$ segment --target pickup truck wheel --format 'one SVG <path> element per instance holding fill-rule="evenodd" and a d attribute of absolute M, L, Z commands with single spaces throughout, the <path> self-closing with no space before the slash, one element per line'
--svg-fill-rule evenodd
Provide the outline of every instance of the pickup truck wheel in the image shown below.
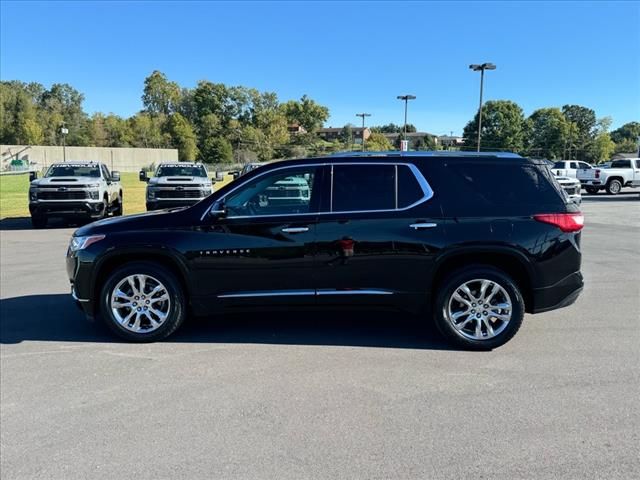
<path fill-rule="evenodd" d="M 594 187 L 585 187 L 586 192 L 589 194 L 597 194 L 599 190 L 598 188 Z"/>
<path fill-rule="evenodd" d="M 493 267 L 477 265 L 465 268 L 453 273 L 441 283 L 435 299 L 434 318 L 436 327 L 446 338 L 461 347 L 474 350 L 490 350 L 504 344 L 514 336 L 522 324 L 524 313 L 524 301 L 517 285 L 506 273 Z"/>
<path fill-rule="evenodd" d="M 620 192 L 622 188 L 622 184 L 619 180 L 615 179 L 612 179 L 607 183 L 606 188 L 608 194 L 612 195 L 616 195 Z"/>
<path fill-rule="evenodd" d="M 138 262 L 116 269 L 101 288 L 100 305 L 101 318 L 114 333 L 126 340 L 134 342 L 151 342 L 164 339 L 173 333 L 183 323 L 185 316 L 185 295 L 178 281 L 172 273 L 156 264 L 144 262 Z"/>
<path fill-rule="evenodd" d="M 31 216 L 31 221 L 33 228 L 39 229 L 44 228 L 46 227 L 48 222 L 48 218 L 45 216 Z"/>
<path fill-rule="evenodd" d="M 122 192 L 120 192 L 118 200 L 116 201 L 116 205 L 113 211 L 113 215 L 115 216 L 119 216 L 123 215 L 123 197 Z"/>

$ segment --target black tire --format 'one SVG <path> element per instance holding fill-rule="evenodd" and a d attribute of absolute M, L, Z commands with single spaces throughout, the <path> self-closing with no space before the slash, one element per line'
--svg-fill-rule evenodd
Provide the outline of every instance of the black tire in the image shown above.
<path fill-rule="evenodd" d="M 607 181 L 606 189 L 607 193 L 611 195 L 616 195 L 620 192 L 622 188 L 622 184 L 619 180 L 615 179 L 613 179 L 608 182 Z"/>
<path fill-rule="evenodd" d="M 48 218 L 45 216 L 31 216 L 31 223 L 34 229 L 41 229 L 46 227 L 48 222 Z"/>
<path fill-rule="evenodd" d="M 175 275 L 165 268 L 157 264 L 149 262 L 133 262 L 117 269 L 111 274 L 102 287 L 100 293 L 99 305 L 101 318 L 110 330 L 120 337 L 128 341 L 141 343 L 158 341 L 166 338 L 178 329 L 185 319 L 186 313 L 186 303 L 185 294 Z M 131 275 L 140 275 L 140 274 L 157 279 L 166 288 L 170 303 L 167 318 L 154 331 L 138 333 L 124 327 L 116 318 L 110 307 L 113 291 L 123 279 Z"/>
<path fill-rule="evenodd" d="M 523 298 L 517 285 L 505 272 L 491 266 L 475 265 L 455 271 L 441 282 L 436 293 L 433 313 L 435 325 L 443 336 L 458 346 L 472 350 L 490 350 L 498 347 L 509 341 L 518 332 L 523 320 L 525 307 Z M 485 279 L 494 282 L 503 288 L 511 299 L 511 317 L 503 331 L 491 338 L 476 340 L 466 337 L 456 329 L 448 318 L 449 302 L 452 296 L 461 285 L 477 279 Z"/>
<path fill-rule="evenodd" d="M 123 197 L 122 192 L 120 192 L 119 197 L 119 199 L 117 200 L 115 209 L 113 211 L 113 216 L 122 216 L 123 214 Z"/>
<path fill-rule="evenodd" d="M 600 188 L 594 187 L 585 187 L 586 192 L 593 195 L 598 193 L 599 189 Z"/>

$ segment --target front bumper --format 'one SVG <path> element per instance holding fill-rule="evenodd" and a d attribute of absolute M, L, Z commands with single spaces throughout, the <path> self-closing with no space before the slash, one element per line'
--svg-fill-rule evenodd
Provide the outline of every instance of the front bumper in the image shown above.
<path fill-rule="evenodd" d="M 84 217 L 97 218 L 103 215 L 105 206 L 100 199 L 99 201 L 38 201 L 29 203 L 29 209 L 31 216 L 64 217 L 76 217 L 80 216 Z"/>
<path fill-rule="evenodd" d="M 574 303 L 582 291 L 584 286 L 584 282 L 582 274 L 578 271 L 568 276 L 551 286 L 543 288 L 533 289 L 533 307 L 530 313 L 541 313 L 565 307 Z"/>

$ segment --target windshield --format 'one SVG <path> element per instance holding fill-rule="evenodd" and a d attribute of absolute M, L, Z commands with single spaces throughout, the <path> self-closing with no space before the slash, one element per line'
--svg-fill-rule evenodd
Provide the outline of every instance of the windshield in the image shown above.
<path fill-rule="evenodd" d="M 44 176 L 47 177 L 59 177 L 63 176 L 67 177 L 89 177 L 100 178 L 100 170 L 98 165 L 92 165 L 66 164 L 64 165 L 52 165 Z"/>
<path fill-rule="evenodd" d="M 203 177 L 207 177 L 206 170 L 201 166 L 192 166 L 170 165 L 160 166 L 156 174 L 158 177 L 171 176 Z"/>

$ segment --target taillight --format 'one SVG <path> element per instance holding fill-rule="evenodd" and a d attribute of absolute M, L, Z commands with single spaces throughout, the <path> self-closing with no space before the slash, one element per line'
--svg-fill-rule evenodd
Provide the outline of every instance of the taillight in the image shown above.
<path fill-rule="evenodd" d="M 595 178 L 600 178 L 600 169 L 596 169 L 595 172 Z"/>
<path fill-rule="evenodd" d="M 577 212 L 579 213 L 564 213 L 542 214 L 537 214 L 532 217 L 537 221 L 554 225 L 564 232 L 576 232 L 581 230 L 584 225 L 584 214 Z"/>

